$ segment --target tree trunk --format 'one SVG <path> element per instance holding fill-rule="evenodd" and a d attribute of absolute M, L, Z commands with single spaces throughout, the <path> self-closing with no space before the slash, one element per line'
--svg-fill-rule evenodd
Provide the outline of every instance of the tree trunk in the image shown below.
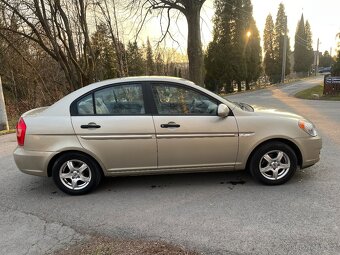
<path fill-rule="evenodd" d="M 203 55 L 201 41 L 200 19 L 200 15 L 201 5 L 197 6 L 196 5 L 188 9 L 185 16 L 187 20 L 188 26 L 188 34 L 187 51 L 189 62 L 189 79 L 199 86 L 204 86 L 203 69 L 204 62 L 203 61 Z"/>
<path fill-rule="evenodd" d="M 241 92 L 242 90 L 241 81 L 237 81 L 238 92 Z"/>
<path fill-rule="evenodd" d="M 249 81 L 246 81 L 246 90 L 250 90 L 250 85 Z"/>

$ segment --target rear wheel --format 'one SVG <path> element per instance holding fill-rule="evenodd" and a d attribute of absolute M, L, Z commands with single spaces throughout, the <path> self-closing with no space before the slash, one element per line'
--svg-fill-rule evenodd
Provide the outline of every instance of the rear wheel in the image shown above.
<path fill-rule="evenodd" d="M 282 184 L 288 181 L 294 174 L 297 168 L 297 157 L 293 149 L 289 146 L 283 143 L 279 142 L 270 142 L 259 147 L 255 152 L 252 157 L 249 165 L 249 169 L 253 177 L 257 180 L 265 184 L 270 185 L 277 185 Z"/>
<path fill-rule="evenodd" d="M 87 156 L 79 153 L 68 153 L 59 157 L 54 164 L 52 170 L 52 176 L 55 183 L 59 189 L 68 194 L 73 195 L 80 195 L 85 194 L 89 192 L 95 188 L 99 183 L 101 179 L 101 174 L 100 169 L 97 163 Z"/>

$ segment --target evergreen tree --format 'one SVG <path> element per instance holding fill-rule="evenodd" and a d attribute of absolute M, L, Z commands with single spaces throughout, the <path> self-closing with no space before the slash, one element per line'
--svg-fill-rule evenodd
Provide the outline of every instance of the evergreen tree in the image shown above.
<path fill-rule="evenodd" d="M 253 8 L 250 0 L 215 0 L 214 4 L 215 8 L 213 40 L 209 45 L 205 57 L 205 62 L 206 72 L 205 83 L 209 89 L 217 91 L 224 85 L 226 92 L 233 91 L 233 81 L 237 82 L 239 92 L 241 89 L 241 82 L 246 81 L 246 88 L 249 89 L 249 83 L 258 79 L 261 71 L 261 50 L 259 33 L 254 19 L 252 15 Z"/>
<path fill-rule="evenodd" d="M 263 40 L 264 52 L 264 63 L 265 73 L 269 78 L 270 81 L 273 82 L 275 81 L 275 77 L 277 72 L 275 69 L 275 57 L 274 40 L 275 34 L 274 27 L 274 23 L 271 14 L 269 14 L 266 19 L 266 23 L 265 24 Z"/>
<path fill-rule="evenodd" d="M 297 72 L 307 72 L 309 68 L 307 60 L 307 48 L 306 39 L 305 24 L 303 14 L 302 14 L 301 18 L 298 23 L 295 36 L 294 59 L 294 70 Z"/>
<path fill-rule="evenodd" d="M 141 52 L 138 46 L 137 42 L 132 42 L 134 43 L 129 42 L 127 48 L 127 56 L 128 70 L 129 76 L 135 76 L 142 75 L 144 74 L 144 70 L 143 68 L 144 64 L 144 60 Z"/>
<path fill-rule="evenodd" d="M 274 47 L 274 69 L 273 82 L 279 82 L 281 78 L 281 74 L 283 58 L 283 53 L 284 39 L 286 24 L 286 17 L 284 5 L 280 2 L 279 8 L 277 14 L 275 25 Z M 289 58 L 290 54 L 290 47 L 289 38 L 287 38 L 286 55 L 286 68 L 285 75 L 288 75 L 290 72 L 290 62 Z"/>
<path fill-rule="evenodd" d="M 155 61 L 155 74 L 158 75 L 164 75 L 164 62 L 162 57 L 160 53 L 158 53 Z"/>
<path fill-rule="evenodd" d="M 244 4 L 243 8 L 244 12 L 248 14 L 246 21 L 246 28 L 247 34 L 246 32 L 245 57 L 245 72 L 246 90 L 250 90 L 250 82 L 256 82 L 259 77 L 261 73 L 262 51 L 260 44 L 260 37 L 259 32 L 256 26 L 256 23 L 252 15 L 253 9 L 252 5 L 250 0 L 244 0 Z"/>
<path fill-rule="evenodd" d="M 117 62 L 115 56 L 114 48 L 111 43 L 108 37 L 108 33 L 107 28 L 104 24 L 99 24 L 91 38 L 91 44 L 93 48 L 95 58 L 93 62 L 95 63 L 94 70 L 95 68 L 94 75 L 96 80 L 102 80 L 117 77 L 118 75 Z"/>
<path fill-rule="evenodd" d="M 319 61 L 319 66 L 322 67 L 331 67 L 334 62 L 334 60 L 330 55 L 328 51 L 326 50 L 320 58 Z"/>
<path fill-rule="evenodd" d="M 314 61 L 314 53 L 312 43 L 313 45 L 312 34 L 311 27 L 309 22 L 306 19 L 305 29 L 306 37 L 307 55 L 307 62 L 310 68 Z"/>
<path fill-rule="evenodd" d="M 233 79 L 237 82 L 238 91 L 241 91 L 241 83 L 246 77 L 245 54 L 246 31 L 246 27 L 248 22 L 248 14 L 244 12 L 243 5 L 243 1 L 237 0 L 232 1 L 232 7 L 228 5 L 231 1 L 227 0 L 227 8 L 231 9 L 231 40 L 231 50 L 232 54 L 231 59 L 231 64 L 233 71 Z"/>
<path fill-rule="evenodd" d="M 294 58 L 295 62 L 294 69 L 297 72 L 304 73 L 308 73 L 313 62 L 314 52 L 313 54 L 312 41 L 312 37 L 311 28 L 308 21 L 304 22 L 304 18 L 303 13 L 298 23 L 295 36 L 295 43 Z"/>
<path fill-rule="evenodd" d="M 231 14 L 232 12 L 230 6 L 225 4 L 225 0 L 217 0 L 214 2 L 215 8 L 214 22 L 213 35 L 213 41 L 209 43 L 207 51 L 205 55 L 205 64 L 206 72 L 205 83 L 207 88 L 211 90 L 218 91 L 223 85 L 226 91 L 233 91 L 232 85 L 233 75 L 232 63 L 231 40 L 232 18 Z"/>
<path fill-rule="evenodd" d="M 146 74 L 149 75 L 153 75 L 155 71 L 155 64 L 154 62 L 153 51 L 148 37 L 147 41 L 146 56 Z"/>

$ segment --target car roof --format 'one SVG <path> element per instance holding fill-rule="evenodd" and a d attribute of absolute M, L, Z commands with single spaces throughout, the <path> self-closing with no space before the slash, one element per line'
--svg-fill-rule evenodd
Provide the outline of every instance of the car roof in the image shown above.
<path fill-rule="evenodd" d="M 217 95 L 207 90 L 206 90 L 190 81 L 182 78 L 165 76 L 137 76 L 133 77 L 129 77 L 110 79 L 102 81 L 96 82 L 81 88 L 67 95 L 49 107 L 40 114 L 43 115 L 60 115 L 64 116 L 69 114 L 69 108 L 71 103 L 78 98 L 91 91 L 104 86 L 108 85 L 112 85 L 117 83 L 132 82 L 150 82 L 154 81 L 165 82 L 170 82 L 182 84 L 195 88 L 199 90 L 203 91 L 213 97 L 218 97 Z M 224 99 L 220 98 L 221 101 L 227 101 Z M 228 104 L 227 102 L 224 103 Z M 162 85 L 162 83 L 159 84 Z"/>
<path fill-rule="evenodd" d="M 194 83 L 188 80 L 181 78 L 177 77 L 163 76 L 134 76 L 130 77 L 124 77 L 120 78 L 108 79 L 103 81 L 99 81 L 91 84 L 85 87 L 91 86 L 92 87 L 98 86 L 98 87 L 112 84 L 117 83 L 128 82 L 132 82 L 137 81 L 135 82 L 152 81 L 172 82 L 183 83 L 189 85 L 194 85 Z"/>
<path fill-rule="evenodd" d="M 126 77 L 110 79 L 105 80 L 93 83 L 83 87 L 69 94 L 74 96 L 77 97 L 89 91 L 99 88 L 103 86 L 117 84 L 115 83 L 134 82 L 145 82 L 150 81 L 169 82 L 180 83 L 191 86 L 196 86 L 194 83 L 188 80 L 182 78 L 166 76 L 133 76 L 131 77 Z"/>
<path fill-rule="evenodd" d="M 132 82 L 142 82 L 151 81 L 168 82 L 172 82 L 179 83 L 191 86 L 197 86 L 193 82 L 186 80 L 182 78 L 165 76 L 135 76 L 131 77 L 127 77 L 110 79 L 93 83 L 74 91 L 64 97 L 52 105 L 43 112 L 47 114 L 58 113 L 58 111 L 61 115 L 65 115 L 66 112 L 69 112 L 69 105 L 77 98 L 91 91 L 104 86 L 108 85 L 112 85 L 117 83 Z"/>

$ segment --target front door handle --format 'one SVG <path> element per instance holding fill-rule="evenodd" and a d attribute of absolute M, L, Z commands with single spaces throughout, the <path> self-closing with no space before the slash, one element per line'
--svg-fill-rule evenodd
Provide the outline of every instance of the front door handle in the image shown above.
<path fill-rule="evenodd" d="M 81 125 L 81 128 L 84 129 L 88 129 L 95 128 L 96 129 L 101 127 L 102 126 L 95 124 L 97 123 L 91 122 L 86 125 Z"/>
<path fill-rule="evenodd" d="M 161 124 L 161 128 L 179 128 L 180 126 L 180 125 L 174 122 L 170 122 L 166 124 Z"/>

